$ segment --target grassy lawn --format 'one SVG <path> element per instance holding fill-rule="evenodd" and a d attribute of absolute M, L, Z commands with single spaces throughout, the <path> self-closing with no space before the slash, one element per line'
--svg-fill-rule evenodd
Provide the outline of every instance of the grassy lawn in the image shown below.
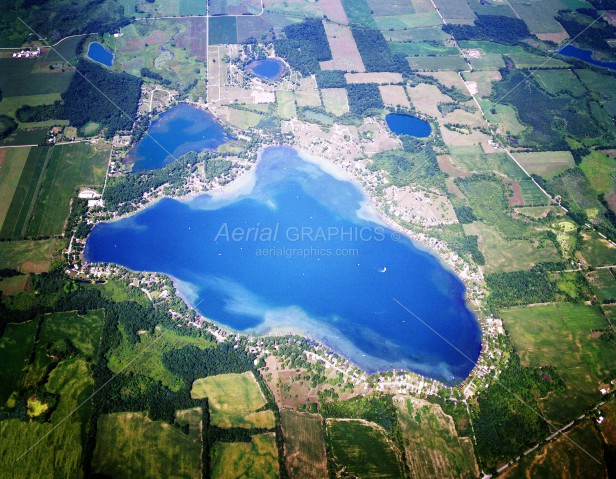
<path fill-rule="evenodd" d="M 359 420 L 331 420 L 327 420 L 327 439 L 331 452 L 331 456 L 337 471 L 343 471 L 351 477 L 360 477 L 366 479 L 376 478 L 403 477 L 401 462 L 392 444 L 384 431 L 371 423 Z"/>
<path fill-rule="evenodd" d="M 513 345 L 518 352 L 524 365 L 533 367 L 553 366 L 564 381 L 566 386 L 564 390 L 555 392 L 542 400 L 542 405 L 548 418 L 563 423 L 577 416 L 600 400 L 601 396 L 599 389 L 603 381 L 613 379 L 616 360 L 616 349 L 600 337 L 601 334 L 594 331 L 605 330 L 609 326 L 600 310 L 592 306 L 570 303 L 559 303 L 529 307 L 513 308 L 501 311 L 505 327 L 509 332 Z"/>
<path fill-rule="evenodd" d="M 254 435 L 249 442 L 232 443 L 226 442 L 216 442 L 211 450 L 210 465 L 212 479 L 233 479 L 243 477 L 248 477 L 252 479 L 274 479 L 279 477 L 278 456 L 274 433 Z"/>
<path fill-rule="evenodd" d="M 17 392 L 21 389 L 27 366 L 34 342 L 34 337 L 37 326 L 37 321 L 29 321 L 31 322 L 16 324 L 9 324 L 0 338 L 0 354 L 3 366 L 0 373 L 0 408 L 4 407 L 13 392 Z"/>
<path fill-rule="evenodd" d="M 414 478 L 448 477 L 450 475 L 460 478 L 467 478 L 478 477 L 479 470 L 476 462 L 471 439 L 458 437 L 452 417 L 443 413 L 441 407 L 420 399 L 404 397 L 396 397 L 395 402 L 399 421 L 403 432 L 406 456 Z"/>
<path fill-rule="evenodd" d="M 266 405 L 267 401 L 252 372 L 249 371 L 241 374 L 224 374 L 198 379 L 192 385 L 191 396 L 196 399 L 208 398 L 209 402 L 212 425 L 225 428 L 238 427 L 250 428 L 255 427 L 268 429 L 275 427 L 275 419 L 272 411 L 268 410 L 257 412 L 256 411 Z"/>
<path fill-rule="evenodd" d="M 95 186 L 101 186 L 104 182 L 109 154 L 109 148 L 85 143 L 80 143 L 72 145 L 63 145 L 54 147 L 45 175 L 31 223 L 28 228 L 28 236 L 60 235 L 64 229 L 64 225 L 70 211 L 70 201 L 77 193 L 77 188 L 82 185 Z"/>
<path fill-rule="evenodd" d="M 176 477 L 201 478 L 201 462 L 200 458 L 201 444 L 200 434 L 188 434 L 184 434 L 180 428 L 161 421 L 152 421 L 143 413 L 128 412 L 109 414 L 101 416 L 98 423 L 96 445 L 92 462 L 92 472 L 110 477 L 126 477 L 163 478 Z M 181 414 L 181 421 L 191 423 Z M 194 417 L 191 421 L 195 424 Z"/>
<path fill-rule="evenodd" d="M 327 477 L 327 463 L 323 419 L 320 415 L 297 412 L 292 410 L 282 409 L 281 414 L 282 429 L 285 440 L 285 448 L 286 464 L 291 477 L 310 479 L 319 479 Z"/>

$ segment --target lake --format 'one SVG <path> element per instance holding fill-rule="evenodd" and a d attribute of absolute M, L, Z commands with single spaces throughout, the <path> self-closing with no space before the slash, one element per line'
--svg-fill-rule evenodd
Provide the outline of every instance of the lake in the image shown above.
<path fill-rule="evenodd" d="M 93 42 L 89 44 L 87 56 L 94 61 L 102 64 L 106 66 L 111 67 L 113 63 L 113 53 L 98 42 Z"/>
<path fill-rule="evenodd" d="M 430 135 L 432 130 L 429 122 L 420 119 L 411 115 L 403 114 L 397 114 L 394 113 L 386 115 L 386 123 L 392 132 L 398 135 L 408 135 L 416 137 L 426 137 Z"/>
<path fill-rule="evenodd" d="M 287 147 L 272 147 L 265 150 L 254 170 L 233 184 L 226 194 L 217 196 L 202 195 L 189 200 L 164 199 L 131 217 L 95 226 L 86 243 L 85 256 L 88 261 L 117 263 L 133 270 L 163 272 L 174 278 L 181 294 L 205 316 L 232 329 L 258 335 L 274 332 L 302 333 L 321 341 L 369 372 L 403 368 L 451 383 L 466 378 L 481 351 L 480 327 L 465 301 L 465 288 L 462 282 L 434 256 L 382 223 L 357 186 L 339 173 Z"/>
<path fill-rule="evenodd" d="M 566 46 L 557 51 L 558 54 L 578 59 L 593 65 L 605 68 L 616 71 L 616 62 L 606 62 L 593 59 L 593 53 L 591 50 L 587 50 L 581 49 L 572 45 L 566 45 Z"/>
<path fill-rule="evenodd" d="M 182 103 L 164 112 L 150 125 L 149 134 L 143 137 L 128 154 L 128 158 L 134 162 L 132 171 L 136 172 L 162 168 L 189 151 L 201 152 L 207 149 L 215 149 L 229 139 L 224 130 L 208 112 L 184 103 Z"/>
<path fill-rule="evenodd" d="M 253 61 L 248 64 L 246 68 L 254 73 L 258 77 L 263 79 L 275 81 L 279 79 L 285 72 L 285 64 L 280 60 L 273 58 L 268 58 L 266 59 Z"/>

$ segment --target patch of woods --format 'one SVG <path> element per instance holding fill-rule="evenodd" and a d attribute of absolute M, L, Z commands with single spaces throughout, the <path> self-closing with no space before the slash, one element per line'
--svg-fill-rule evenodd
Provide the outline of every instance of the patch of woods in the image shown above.
<path fill-rule="evenodd" d="M 130 20 L 125 14 L 124 6 L 117 0 L 87 0 L 76 2 L 69 0 L 25 0 L 21 2 L 3 2 L 3 14 L 0 18 L 0 43 L 6 43 L 1 46 L 12 46 L 21 44 L 31 32 L 30 28 L 38 34 L 52 43 L 67 36 L 87 32 L 103 34 L 118 31 L 119 28 L 128 24 Z M 23 19 L 28 28 L 17 19 Z M 14 41 L 10 44 L 6 41 L 10 38 Z"/>
<path fill-rule="evenodd" d="M 320 70 L 320 62 L 333 59 L 323 24 L 320 19 L 308 19 L 303 22 L 286 26 L 283 30 L 284 38 L 279 38 L 274 41 L 276 53 L 285 59 L 291 67 L 298 71 L 303 75 L 308 75 L 313 74 Z"/>
<path fill-rule="evenodd" d="M 114 73 L 94 63 L 81 59 L 77 65 L 77 72 L 74 76 L 66 92 L 62 94 L 62 101 L 57 101 L 51 105 L 45 105 L 33 106 L 25 105 L 16 110 L 16 118 L 23 123 L 40 122 L 51 120 L 69 120 L 71 125 L 80 128 L 91 122 L 97 123 L 106 130 L 106 135 L 110 137 L 120 130 L 130 130 L 136 118 L 142 80 L 125 73 Z"/>
<path fill-rule="evenodd" d="M 574 38 L 577 43 L 594 50 L 610 52 L 611 48 L 607 41 L 616 38 L 616 27 L 608 23 L 597 10 L 588 8 L 580 8 L 576 12 L 566 11 L 560 11 L 556 19 L 563 27 L 566 31 L 570 38 Z"/>
<path fill-rule="evenodd" d="M 400 54 L 393 54 L 390 52 L 389 45 L 380 31 L 376 30 L 357 28 L 352 28 L 352 33 L 363 62 L 365 67 L 368 72 L 397 72 L 406 75 L 411 75 L 411 70 L 408 61 L 404 55 Z"/>
<path fill-rule="evenodd" d="M 17 128 L 17 124 L 14 119 L 6 115 L 1 114 L 0 117 L 0 140 L 4 139 L 13 133 Z"/>
<path fill-rule="evenodd" d="M 473 25 L 465 25 L 447 24 L 442 27 L 443 31 L 452 35 L 457 40 L 484 40 L 507 44 L 517 44 L 531 35 L 525 22 L 521 19 L 495 15 L 478 15 Z"/>

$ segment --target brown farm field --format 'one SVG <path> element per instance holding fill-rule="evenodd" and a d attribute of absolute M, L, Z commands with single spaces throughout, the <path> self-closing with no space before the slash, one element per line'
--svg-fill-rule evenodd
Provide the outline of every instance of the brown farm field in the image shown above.
<path fill-rule="evenodd" d="M 332 54 L 332 60 L 321 62 L 321 68 L 324 70 L 335 70 L 364 72 L 365 68 L 354 38 L 350 28 L 346 26 L 327 22 L 324 25 L 330 47 Z"/>
<path fill-rule="evenodd" d="M 327 463 L 323 419 L 319 414 L 309 414 L 286 409 L 282 409 L 281 414 L 282 429 L 285 440 L 285 454 L 290 477 L 294 479 L 320 479 L 327 476 Z"/>
<path fill-rule="evenodd" d="M 399 85 L 380 85 L 379 88 L 383 101 L 386 106 L 391 106 L 393 107 L 400 106 L 408 108 L 410 107 L 410 103 L 407 96 L 406 92 L 403 86 Z"/>

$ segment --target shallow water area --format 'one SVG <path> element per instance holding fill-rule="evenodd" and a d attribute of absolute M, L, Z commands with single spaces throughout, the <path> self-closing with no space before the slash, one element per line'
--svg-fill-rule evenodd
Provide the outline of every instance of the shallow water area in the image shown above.
<path fill-rule="evenodd" d="M 134 163 L 132 171 L 136 172 L 162 168 L 186 153 L 192 151 L 199 153 L 207 149 L 215 149 L 228 140 L 226 133 L 211 114 L 205 111 L 187 104 L 182 103 L 162 113 L 150 126 L 148 134 L 143 137 L 127 155 Z"/>
<path fill-rule="evenodd" d="M 175 278 L 181 294 L 205 316 L 233 329 L 259 335 L 283 331 L 300 331 L 328 345 L 367 371 L 406 369 L 448 382 L 464 379 L 473 367 L 481 349 L 481 337 L 478 323 L 466 304 L 464 284 L 435 257 L 395 231 L 367 218 L 365 196 L 354 183 L 331 175 L 314 162 L 288 147 L 273 147 L 265 150 L 254 171 L 254 181 L 243 181 L 244 187 L 228 195 L 202 195 L 187 201 L 165 199 L 135 215 L 115 222 L 96 225 L 88 239 L 85 254 L 87 261 L 117 263 L 134 270 L 163 272 Z"/>
<path fill-rule="evenodd" d="M 386 123 L 392 132 L 398 135 L 408 135 L 421 138 L 429 136 L 431 134 L 432 130 L 429 122 L 407 114 L 399 114 L 394 113 L 386 115 Z"/>

